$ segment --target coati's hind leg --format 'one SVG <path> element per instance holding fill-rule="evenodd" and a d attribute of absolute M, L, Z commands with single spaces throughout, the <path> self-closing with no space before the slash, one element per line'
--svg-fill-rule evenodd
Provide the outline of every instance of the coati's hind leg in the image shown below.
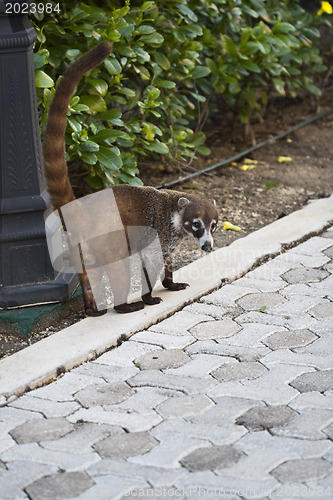
<path fill-rule="evenodd" d="M 102 310 L 98 310 L 91 287 L 87 273 L 80 273 L 79 275 L 83 296 L 85 311 L 86 315 L 95 317 L 100 316 L 106 313 L 107 311 L 106 309 Z"/>
<path fill-rule="evenodd" d="M 165 256 L 164 259 L 164 278 L 162 282 L 162 285 L 167 289 L 171 291 L 178 291 L 186 289 L 186 287 L 191 286 L 187 283 L 177 283 L 173 282 L 172 261 L 172 260 L 171 256 Z"/>
<path fill-rule="evenodd" d="M 134 312 L 140 310 L 144 308 L 144 301 L 138 301 L 131 303 L 127 302 L 130 289 L 130 267 L 127 258 L 119 261 L 112 263 L 109 267 L 108 277 L 110 281 L 113 294 L 114 294 L 114 309 L 119 313 L 127 313 Z"/>
<path fill-rule="evenodd" d="M 152 292 L 154 285 L 155 285 L 157 276 L 149 276 L 145 263 L 142 260 L 142 272 L 141 270 L 142 277 L 141 281 L 142 283 L 142 287 L 144 287 L 144 284 L 147 283 L 148 291 L 148 292 L 142 295 L 142 299 L 145 304 L 150 305 L 154 305 L 158 304 L 163 300 L 159 297 L 152 297 Z"/>

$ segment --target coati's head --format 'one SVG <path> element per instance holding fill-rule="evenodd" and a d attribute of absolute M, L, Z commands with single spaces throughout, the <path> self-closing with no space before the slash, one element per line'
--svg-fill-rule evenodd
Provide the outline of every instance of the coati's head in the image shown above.
<path fill-rule="evenodd" d="M 178 201 L 178 223 L 185 231 L 196 239 L 201 249 L 208 252 L 212 250 L 214 241 L 213 240 L 213 234 L 217 228 L 218 218 L 218 212 L 214 203 L 196 198 L 192 198 L 181 197 Z"/>

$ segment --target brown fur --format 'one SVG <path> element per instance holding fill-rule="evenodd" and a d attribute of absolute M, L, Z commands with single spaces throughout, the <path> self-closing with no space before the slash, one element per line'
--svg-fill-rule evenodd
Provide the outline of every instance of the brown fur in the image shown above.
<path fill-rule="evenodd" d="M 201 229 L 209 234 L 212 242 L 211 234 L 215 229 L 213 221 L 217 222 L 218 214 L 215 206 L 209 202 L 190 195 L 185 197 L 183 193 L 169 190 L 157 190 L 151 187 L 138 187 L 126 185 L 119 185 L 112 188 L 124 228 L 135 226 L 149 227 L 155 229 L 158 234 L 163 254 L 165 275 L 162 286 L 170 290 L 180 290 L 186 288 L 187 283 L 173 283 L 171 256 L 176 247 L 187 234 L 191 234 L 199 240 L 193 229 L 191 221 L 200 218 L 205 227 Z M 46 129 L 44 135 L 43 149 L 46 180 L 53 208 L 58 209 L 62 218 L 61 207 L 75 199 L 70 183 L 65 158 L 65 143 L 64 139 L 67 119 L 67 112 L 71 97 L 82 76 L 102 62 L 111 53 L 111 44 L 102 42 L 67 68 L 57 87 L 56 92 L 50 107 Z M 113 276 L 109 276 L 116 303 L 115 309 L 119 312 L 131 312 L 141 309 L 146 304 L 155 304 L 160 302 L 160 298 L 150 296 L 155 282 L 149 283 L 149 292 L 142 296 L 142 300 L 128 305 L 127 300 L 130 283 L 129 271 L 122 259 L 127 255 L 128 249 L 127 244 L 119 244 L 120 239 L 113 233 L 103 234 L 103 215 L 108 209 L 108 201 L 99 205 L 94 226 L 100 225 L 101 235 L 89 243 L 89 250 L 96 265 L 92 272 L 99 280 L 99 266 L 118 261 Z M 86 314 L 97 316 L 105 311 L 98 311 L 84 265 L 80 244 L 81 263 L 77 262 L 77 269 L 83 267 L 83 271 L 80 275 Z M 145 235 L 140 232 L 131 249 L 131 253 L 139 252 L 147 246 Z M 75 224 L 85 226 L 82 216 Z M 143 266 L 143 275 L 147 278 L 147 271 Z M 205 251 L 211 249 L 202 247 Z"/>

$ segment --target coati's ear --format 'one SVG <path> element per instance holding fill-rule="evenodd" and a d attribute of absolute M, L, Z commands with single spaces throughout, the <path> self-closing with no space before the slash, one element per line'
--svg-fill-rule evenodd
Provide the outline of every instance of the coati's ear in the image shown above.
<path fill-rule="evenodd" d="M 190 202 L 187 198 L 183 197 L 181 197 L 178 201 L 178 206 L 179 210 L 180 210 L 190 203 Z"/>

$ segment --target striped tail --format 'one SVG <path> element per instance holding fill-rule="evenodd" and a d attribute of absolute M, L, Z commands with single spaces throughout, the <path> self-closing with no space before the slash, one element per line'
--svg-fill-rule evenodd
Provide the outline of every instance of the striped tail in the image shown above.
<path fill-rule="evenodd" d="M 59 82 L 57 86 L 55 94 L 50 106 L 43 142 L 44 167 L 48 193 L 49 192 L 53 209 L 57 209 L 75 199 L 68 175 L 68 170 L 65 158 L 65 134 L 67 119 L 67 113 L 71 98 L 80 80 L 85 73 L 99 65 L 105 59 L 108 57 L 112 50 L 112 46 L 109 42 L 104 41 L 82 56 L 68 67 Z"/>

